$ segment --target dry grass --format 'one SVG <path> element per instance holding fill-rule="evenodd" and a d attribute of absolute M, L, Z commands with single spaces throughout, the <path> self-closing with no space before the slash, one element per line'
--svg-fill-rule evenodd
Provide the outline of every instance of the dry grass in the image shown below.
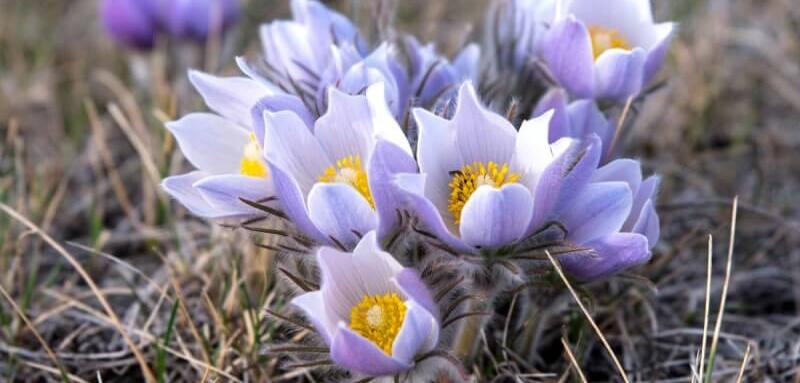
<path fill-rule="evenodd" d="M 0 301 L 0 381 L 256 381 L 321 381 L 310 369 L 285 370 L 286 360 L 265 352 L 266 345 L 305 340 L 309 332 L 262 315 L 265 307 L 282 313 L 289 288 L 274 273 L 274 253 L 254 244 L 271 238 L 205 223 L 168 201 L 156 185 L 161 177 L 187 168 L 161 123 L 203 106 L 189 88 L 182 68 L 189 66 L 232 73 L 232 53 L 257 51 L 254 29 L 259 21 L 287 13 L 285 4 L 250 0 L 247 20 L 225 43 L 206 50 L 164 45 L 155 55 L 133 57 L 108 43 L 94 20 L 94 1 L 0 0 L 0 197 L 0 290 L 7 299 Z M 513 381 L 597 380 L 622 380 L 619 369 L 629 381 L 744 381 L 800 381 L 800 208 L 796 197 L 800 191 L 800 39 L 800 11 L 792 0 L 680 0 L 658 5 L 661 20 L 675 15 L 683 24 L 663 77 L 668 84 L 628 111 L 632 127 L 619 136 L 618 146 L 664 178 L 659 204 L 664 232 L 651 263 L 631 274 L 572 290 L 550 287 L 524 299 L 541 305 L 536 318 L 520 318 L 517 301 L 500 302 L 484 336 L 483 350 L 470 373 L 482 380 Z M 403 1 L 398 14 L 399 27 L 439 41 L 448 53 L 477 33 L 485 1 L 429 2 Z M 739 195 L 735 257 L 722 262 L 707 236 L 734 242 L 730 217 L 735 195 Z M 507 347 L 522 332 L 530 336 L 530 354 L 520 356 Z M 370 17 L 355 1 L 338 1 L 340 9 L 356 8 L 359 21 Z M 581 299 L 582 314 L 571 292 Z M 606 341 L 593 336 L 593 326 Z"/>

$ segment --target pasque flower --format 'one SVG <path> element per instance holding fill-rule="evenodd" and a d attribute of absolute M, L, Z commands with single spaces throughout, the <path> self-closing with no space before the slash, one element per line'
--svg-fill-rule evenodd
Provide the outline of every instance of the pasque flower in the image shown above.
<path fill-rule="evenodd" d="M 262 154 L 263 142 L 256 139 L 250 118 L 250 109 L 260 99 L 274 91 L 251 79 L 240 77 L 218 77 L 192 70 L 188 76 L 195 87 L 203 97 L 210 109 L 216 113 L 192 113 L 165 125 L 175 138 L 183 154 L 196 169 L 186 174 L 168 177 L 162 181 L 163 188 L 194 214 L 208 218 L 240 218 L 256 215 L 258 211 L 243 203 L 240 198 L 258 201 L 273 196 L 273 185 Z"/>
<path fill-rule="evenodd" d="M 575 205 L 558 219 L 567 230 L 567 241 L 584 246 L 586 250 L 567 254 L 560 258 L 561 263 L 570 274 L 582 280 L 592 280 L 605 277 L 630 267 L 647 262 L 651 256 L 650 249 L 658 242 L 660 228 L 654 200 L 660 179 L 655 175 L 642 180 L 641 168 L 638 162 L 630 159 L 618 159 L 598 169 L 587 188 L 577 196 Z"/>
<path fill-rule="evenodd" d="M 600 7 L 596 0 L 568 0 L 561 3 L 556 9 L 555 16 L 548 30 L 544 33 L 540 42 L 539 53 L 558 82 L 574 97 L 620 100 L 639 94 L 643 87 L 651 80 L 662 64 L 674 30 L 674 22 L 654 23 L 649 0 L 605 0 Z"/>
<path fill-rule="evenodd" d="M 523 123 L 518 132 L 504 117 L 483 108 L 471 85 L 467 82 L 459 91 L 457 107 L 452 119 L 448 121 L 419 108 L 414 111 L 420 133 L 417 156 L 420 174 L 396 174 L 396 184 L 408 194 L 409 205 L 429 231 L 455 250 L 500 256 L 517 252 L 516 246 L 555 222 L 565 229 L 562 241 L 578 250 L 561 256 L 566 270 L 578 278 L 588 280 L 602 277 L 650 259 L 650 246 L 657 240 L 658 223 L 652 200 L 658 182 L 654 178 L 642 183 L 639 163 L 629 160 L 618 160 L 597 170 L 603 145 L 597 135 L 592 132 L 577 138 L 567 135 L 553 142 L 550 138 L 553 110 Z"/>
<path fill-rule="evenodd" d="M 462 79 L 477 76 L 477 51 L 475 47 L 468 48 L 451 64 L 445 59 L 436 54 L 430 46 L 422 47 L 409 40 L 408 51 L 412 67 L 407 70 L 404 66 L 400 50 L 392 44 L 384 42 L 370 51 L 357 29 L 346 17 L 313 0 L 293 0 L 291 6 L 294 20 L 279 20 L 263 25 L 260 31 L 264 54 L 263 61 L 250 63 L 241 57 L 238 61 L 242 70 L 250 76 L 277 85 L 286 91 L 276 99 L 275 103 L 304 104 L 310 113 L 321 116 L 327 109 L 327 89 L 332 86 L 348 94 L 355 94 L 378 82 L 384 82 L 385 97 L 391 111 L 398 117 L 407 109 L 410 97 L 422 98 L 427 102 Z"/>
<path fill-rule="evenodd" d="M 316 256 L 321 273 L 321 290 L 303 294 L 293 299 L 292 304 L 303 310 L 330 349 L 330 357 L 337 365 L 351 371 L 368 376 L 395 375 L 413 368 L 415 357 L 432 350 L 438 342 L 439 330 L 438 310 L 428 289 L 413 269 L 403 267 L 389 254 L 379 249 L 376 232 L 368 232 L 359 242 L 352 253 L 344 253 L 328 247 L 318 249 Z"/>
<path fill-rule="evenodd" d="M 395 226 L 396 212 L 400 202 L 392 189 L 387 187 L 388 178 L 393 171 L 413 172 L 416 168 L 408 141 L 389 110 L 385 100 L 383 83 L 372 84 L 362 95 L 348 95 L 335 88 L 329 88 L 328 97 L 329 107 L 327 112 L 313 122 L 313 126 L 293 110 L 274 111 L 255 108 L 263 114 L 256 125 L 256 137 L 263 137 L 265 156 L 275 183 L 277 196 L 285 213 L 303 233 L 323 244 L 337 244 L 350 248 L 366 232 L 377 229 L 381 238 Z"/>
<path fill-rule="evenodd" d="M 551 144 L 548 138 L 550 114 L 524 122 L 518 133 L 505 118 L 486 109 L 480 102 L 471 83 L 465 83 L 459 90 L 457 107 L 451 120 L 446 120 L 422 109 L 415 109 L 414 114 L 420 133 L 417 154 L 420 174 L 398 174 L 395 179 L 399 187 L 407 192 L 411 207 L 434 234 L 453 248 L 465 251 L 474 251 L 479 248 L 496 250 L 513 245 L 517 241 L 529 235 L 569 204 L 576 193 L 588 183 L 599 161 L 600 151 L 599 139 L 576 140 L 563 138 Z"/>
<path fill-rule="evenodd" d="M 234 24 L 238 19 L 240 10 L 238 0 L 103 0 L 101 6 L 101 15 L 103 23 L 110 36 L 119 43 L 133 48 L 142 49 L 152 48 L 159 33 L 167 33 L 178 38 L 190 38 L 198 40 L 204 40 L 208 38 L 210 32 L 216 30 L 221 31 Z"/>

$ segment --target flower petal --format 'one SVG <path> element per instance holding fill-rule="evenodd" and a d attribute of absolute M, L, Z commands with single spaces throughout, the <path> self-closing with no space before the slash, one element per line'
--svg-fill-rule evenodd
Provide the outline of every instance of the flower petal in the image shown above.
<path fill-rule="evenodd" d="M 567 106 L 568 94 L 561 88 L 552 88 L 546 92 L 537 103 L 532 114 L 533 117 L 538 117 L 553 109 L 553 115 L 549 123 L 549 131 L 548 138 L 550 144 L 564 137 L 574 137 L 572 131 L 567 113 Z"/>
<path fill-rule="evenodd" d="M 414 301 L 435 317 L 439 317 L 439 309 L 432 296 L 429 288 L 422 280 L 416 270 L 412 268 L 403 268 L 395 277 L 398 287 L 404 294 L 409 299 Z"/>
<path fill-rule="evenodd" d="M 585 142 L 573 141 L 568 138 L 563 138 L 552 146 L 556 147 L 570 143 L 569 147 L 547 166 L 539 177 L 534 195 L 534 213 L 528 232 L 531 233 L 544 224 L 558 216 L 572 204 L 572 199 L 584 190 L 590 181 L 593 173 L 597 167 L 601 153 L 601 145 L 598 137 L 593 136 Z"/>
<path fill-rule="evenodd" d="M 399 224 L 397 211 L 405 206 L 405 194 L 393 183 L 394 175 L 400 173 L 414 173 L 417 169 L 416 163 L 410 154 L 388 141 L 379 140 L 375 145 L 367 170 L 370 190 L 379 219 L 378 232 L 378 237 L 382 239 L 393 233 L 397 229 Z"/>
<path fill-rule="evenodd" d="M 272 178 L 281 209 L 296 227 L 304 234 L 321 244 L 332 244 L 329 238 L 320 231 L 311 219 L 307 210 L 304 196 L 296 180 L 291 177 L 286 171 L 270 161 L 268 161 L 269 169 L 269 173 Z"/>
<path fill-rule="evenodd" d="M 369 376 L 376 376 L 395 375 L 411 368 L 411 364 L 400 361 L 389 356 L 381 350 L 376 347 L 373 343 L 350 330 L 343 322 L 340 322 L 331 347 L 331 357 L 334 362 L 347 369 Z"/>
<path fill-rule="evenodd" d="M 248 132 L 234 123 L 216 115 L 205 113 L 191 113 L 176 121 L 168 122 L 165 126 L 174 136 L 181 150 L 188 160 L 197 168 L 212 174 L 239 173 L 240 163 L 244 149 L 249 140 Z"/>
<path fill-rule="evenodd" d="M 200 171 L 194 171 L 189 173 L 181 175 L 166 177 L 161 184 L 163 189 L 172 197 L 176 199 L 192 213 L 198 216 L 209 218 L 219 218 L 222 216 L 219 211 L 209 204 L 192 185 L 196 182 L 208 176 L 208 173 Z"/>
<path fill-rule="evenodd" d="M 632 232 L 644 235 L 648 239 L 648 248 L 653 248 L 658 241 L 660 236 L 660 221 L 657 213 L 655 209 L 655 205 L 652 200 L 648 200 L 643 207 L 639 215 L 639 217 L 634 226 Z"/>
<path fill-rule="evenodd" d="M 462 167 L 460 156 L 455 148 L 455 134 L 450 122 L 426 110 L 419 108 L 414 108 L 413 113 L 419 132 L 417 151 L 417 156 L 420 172 L 425 173 L 427 178 L 425 194 L 442 212 L 446 212 L 449 195 L 450 172 L 458 170 Z"/>
<path fill-rule="evenodd" d="M 594 93 L 594 63 L 591 40 L 586 26 L 571 15 L 562 20 L 555 22 L 544 35 L 541 42 L 541 49 L 542 57 L 556 79 L 568 92 L 578 98 L 591 98 Z"/>
<path fill-rule="evenodd" d="M 498 162 L 509 162 L 514 153 L 516 134 L 514 127 L 503 117 L 485 108 L 480 101 L 471 82 L 465 82 L 459 90 L 458 103 L 454 116 L 451 123 L 454 128 L 456 149 L 461 153 L 462 164 L 470 164 L 476 161 L 486 163 L 491 161 Z"/>
<path fill-rule="evenodd" d="M 260 215 L 259 211 L 243 203 L 239 198 L 243 198 L 253 201 L 260 201 L 268 197 L 274 196 L 274 189 L 271 181 L 264 178 L 258 178 L 235 174 L 208 176 L 193 185 L 199 192 L 209 203 L 220 211 L 241 212 L 245 214 Z"/>
<path fill-rule="evenodd" d="M 486 185 L 479 187 L 469 198 L 463 208 L 460 226 L 460 232 L 462 240 L 470 245 L 481 248 L 495 248 L 508 245 L 519 239 L 525 234 L 533 213 L 533 198 L 530 192 L 524 186 L 517 184 L 508 184 L 499 189 Z"/>
<path fill-rule="evenodd" d="M 257 81 L 244 77 L 219 77 L 195 70 L 189 70 L 189 79 L 200 94 L 209 108 L 227 119 L 235 122 L 244 127 L 249 127 L 253 125 L 249 111 L 261 98 L 280 91 L 276 89 L 269 89 Z"/>
<path fill-rule="evenodd" d="M 291 300 L 291 304 L 298 307 L 304 312 L 307 319 L 311 321 L 317 331 L 322 337 L 326 344 L 331 345 L 332 337 L 336 330 L 336 323 L 330 321 L 326 314 L 325 306 L 325 302 L 321 291 L 313 291 L 297 296 Z"/>
<path fill-rule="evenodd" d="M 430 312 L 412 300 L 406 302 L 407 311 L 402 325 L 392 347 L 392 358 L 407 364 L 413 364 L 415 356 L 432 350 L 437 345 L 439 334 L 439 323 Z"/>
<path fill-rule="evenodd" d="M 339 183 L 316 183 L 308 194 L 308 210 L 310 219 L 324 235 L 334 238 L 349 249 L 359 241 L 358 232 L 362 235 L 377 228 L 377 216 L 363 196 L 352 186 Z"/>
<path fill-rule="evenodd" d="M 361 240 L 351 254 L 328 247 L 321 247 L 317 253 L 317 259 L 322 275 L 321 289 L 323 293 L 329 318 L 333 321 L 342 321 L 349 322 L 351 309 L 356 305 L 367 295 L 380 295 L 392 292 L 401 293 L 391 280 L 402 270 L 402 266 L 389 254 L 381 250 L 378 246 L 375 232 L 369 232 Z"/>
<path fill-rule="evenodd" d="M 395 181 L 399 188 L 405 192 L 409 201 L 408 205 L 416 214 L 419 219 L 434 236 L 455 250 L 469 252 L 474 250 L 451 232 L 436 206 L 425 195 L 426 174 L 414 174 L 404 173 L 396 176 Z"/>
<path fill-rule="evenodd" d="M 632 199 L 630 187 L 625 182 L 603 182 L 589 184 L 582 193 L 576 196 L 572 207 L 559 220 L 567 228 L 569 240 L 577 244 L 582 244 L 597 238 L 619 231 L 631 210 Z"/>
<path fill-rule="evenodd" d="M 631 213 L 623 226 L 624 231 L 631 231 L 639 217 L 643 208 L 647 201 L 653 199 L 658 189 L 660 182 L 660 177 L 653 175 L 642 181 L 638 189 L 632 189 L 634 192 Z"/>
<path fill-rule="evenodd" d="M 264 112 L 267 111 L 271 112 L 288 111 L 294 112 L 305 124 L 308 130 L 313 130 L 314 124 L 314 117 L 300 98 L 294 95 L 280 94 L 274 94 L 260 99 L 249 109 L 248 114 L 253 122 L 253 130 L 259 143 L 263 143 L 265 139 L 265 125 Z"/>
<path fill-rule="evenodd" d="M 288 172 L 297 182 L 305 196 L 318 178 L 330 164 L 335 163 L 326 154 L 316 137 L 312 135 L 298 115 L 289 111 L 270 112 L 265 110 L 263 115 L 265 130 L 264 150 L 266 158 Z"/>
<path fill-rule="evenodd" d="M 619 49 L 611 49 L 606 51 L 599 56 L 595 65 L 595 97 L 603 99 L 622 101 L 629 97 L 635 96 L 639 94 L 643 86 L 645 62 L 647 57 L 646 52 L 641 48 L 636 48 L 630 51 Z"/>
<path fill-rule="evenodd" d="M 559 257 L 560 262 L 566 272 L 583 281 L 589 281 L 604 278 L 627 268 L 646 263 L 652 255 L 648 249 L 648 241 L 643 235 L 631 233 L 615 233 L 594 240 L 585 244 L 591 251 L 569 254 Z"/>
<path fill-rule="evenodd" d="M 656 74 L 663 64 L 664 60 L 675 34 L 674 32 L 677 25 L 676 23 L 667 22 L 655 25 L 654 30 L 654 40 L 653 44 L 649 49 L 645 65 L 643 83 L 645 85 L 649 83 Z"/>
<path fill-rule="evenodd" d="M 610 123 L 605 116 L 600 110 L 594 100 L 578 100 L 569 104 L 567 108 L 567 113 L 569 117 L 572 137 L 583 139 L 595 133 L 601 139 L 603 150 L 603 154 L 607 152 L 613 138 L 614 131 Z"/>
<path fill-rule="evenodd" d="M 630 159 L 625 158 L 615 160 L 599 168 L 594 174 L 592 178 L 592 182 L 598 182 L 617 181 L 626 182 L 635 196 L 637 195 L 642 181 L 641 167 L 638 161 Z"/>

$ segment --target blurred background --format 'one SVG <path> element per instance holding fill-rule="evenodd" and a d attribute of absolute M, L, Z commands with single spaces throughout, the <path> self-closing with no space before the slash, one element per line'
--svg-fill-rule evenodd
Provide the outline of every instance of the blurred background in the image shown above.
<path fill-rule="evenodd" d="M 183 114 L 204 109 L 201 99 L 190 88 L 184 70 L 195 67 L 219 74 L 236 74 L 235 55 L 257 55 L 260 49 L 257 30 L 259 23 L 289 17 L 288 0 L 244 0 L 241 21 L 222 38 L 198 44 L 159 40 L 151 53 L 122 48 L 109 39 L 98 20 L 98 2 L 91 0 L 0 0 L 0 204 L 0 381 L 141 381 L 144 363 L 163 381 L 315 381 L 306 369 L 282 370 L 278 359 L 264 352 L 266 343 L 304 335 L 286 331 L 262 314 L 265 307 L 279 310 L 286 302 L 273 273 L 272 253 L 255 245 L 268 239 L 192 218 L 159 189 L 160 178 L 189 168 L 162 124 Z M 663 235 L 650 264 L 629 275 L 589 286 L 592 313 L 629 373 L 640 381 L 690 381 L 703 333 L 708 234 L 715 238 L 711 311 L 715 313 L 722 293 L 733 196 L 739 196 L 739 211 L 730 283 L 713 379 L 735 381 L 746 352 L 751 356 L 743 370 L 745 381 L 800 381 L 800 149 L 800 7 L 796 0 L 655 0 L 656 19 L 680 21 L 680 34 L 658 79 L 664 84 L 632 112 L 636 120 L 623 143 L 624 151 L 664 178 L 659 201 Z M 453 54 L 466 42 L 479 41 L 489 0 L 371 2 L 342 0 L 326 3 L 353 17 L 367 34 L 377 35 L 373 20 L 380 6 L 397 6 L 396 27 Z M 570 366 L 557 340 L 571 326 L 585 326 L 569 295 L 558 291 L 553 303 L 536 321 L 537 353 L 515 361 L 516 377 L 486 354 L 471 373 L 479 381 L 558 381 Z M 599 343 L 584 329 L 576 355 L 591 380 L 619 380 Z M 121 337 L 118 327 L 126 328 L 132 337 Z"/>

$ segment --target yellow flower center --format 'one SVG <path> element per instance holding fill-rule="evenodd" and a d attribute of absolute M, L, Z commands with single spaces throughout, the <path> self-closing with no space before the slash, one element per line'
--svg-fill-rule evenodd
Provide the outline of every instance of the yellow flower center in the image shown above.
<path fill-rule="evenodd" d="M 617 30 L 612 28 L 594 25 L 587 28 L 589 32 L 592 44 L 593 54 L 595 60 L 604 52 L 609 49 L 618 48 L 630 51 L 631 47 L 626 38 Z"/>
<path fill-rule="evenodd" d="M 354 156 L 350 155 L 337 160 L 335 165 L 332 165 L 325 169 L 323 173 L 318 179 L 319 182 L 330 183 L 343 183 L 349 185 L 357 190 L 369 203 L 370 207 L 374 209 L 374 202 L 369 187 L 367 174 L 363 168 L 360 156 L 356 155 Z"/>
<path fill-rule="evenodd" d="M 263 178 L 267 177 L 267 169 L 261 157 L 261 149 L 256 139 L 255 135 L 251 132 L 249 141 L 245 146 L 240 164 L 240 173 L 244 175 L 255 177 Z"/>
<path fill-rule="evenodd" d="M 350 329 L 372 342 L 388 355 L 392 356 L 392 347 L 403 323 L 407 309 L 404 303 L 396 293 L 388 293 L 381 295 L 367 295 L 356 305 L 351 310 Z"/>
<path fill-rule="evenodd" d="M 456 225 L 460 224 L 461 213 L 466 203 L 470 197 L 480 186 L 489 185 L 496 188 L 500 188 L 504 185 L 517 182 L 521 176 L 515 172 L 510 172 L 508 164 L 504 163 L 501 166 L 496 163 L 491 161 L 486 163 L 476 161 L 470 165 L 465 165 L 459 170 L 451 173 L 452 177 L 449 184 L 450 190 L 448 209 L 451 213 Z"/>

